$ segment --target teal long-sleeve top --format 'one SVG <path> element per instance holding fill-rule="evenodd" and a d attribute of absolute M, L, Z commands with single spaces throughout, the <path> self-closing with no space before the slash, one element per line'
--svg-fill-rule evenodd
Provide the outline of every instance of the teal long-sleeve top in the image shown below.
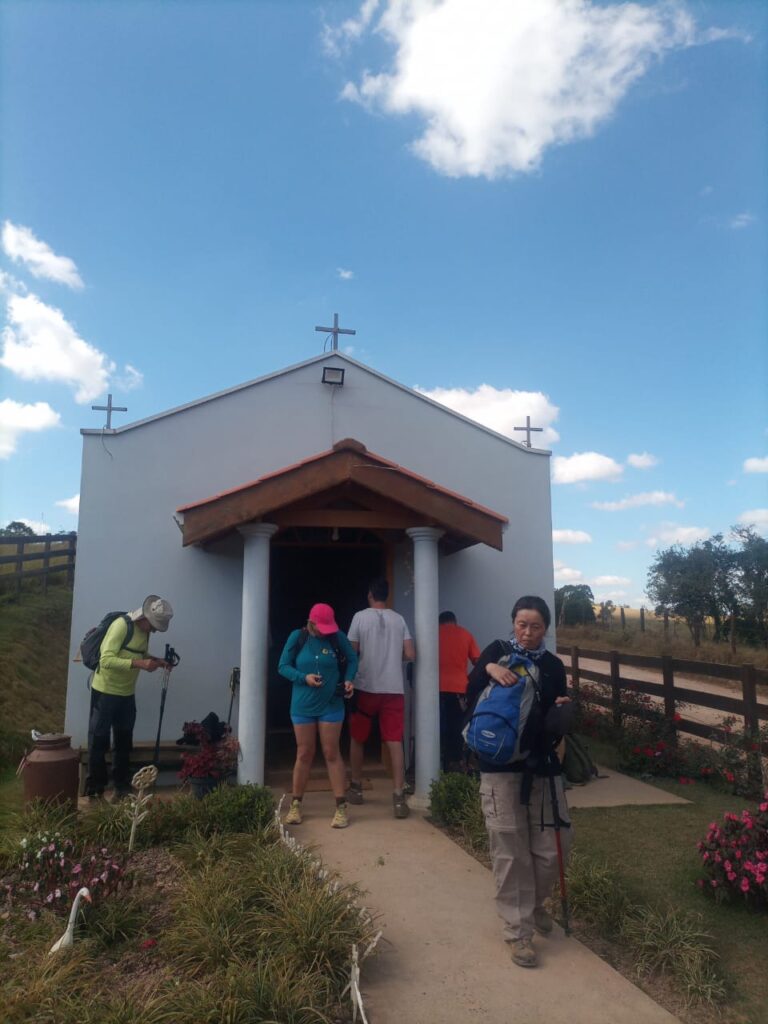
<path fill-rule="evenodd" d="M 278 667 L 279 674 L 292 682 L 291 716 L 317 717 L 331 710 L 342 710 L 343 698 L 336 696 L 335 691 L 339 678 L 338 662 L 333 648 L 326 638 L 309 635 L 303 647 L 297 652 L 302 631 L 298 629 L 290 634 L 281 655 Z M 345 681 L 353 681 L 358 668 L 358 657 L 344 633 L 338 630 L 336 637 L 340 648 L 347 659 Z M 310 674 L 320 674 L 324 680 L 321 687 L 308 686 L 304 678 Z"/>

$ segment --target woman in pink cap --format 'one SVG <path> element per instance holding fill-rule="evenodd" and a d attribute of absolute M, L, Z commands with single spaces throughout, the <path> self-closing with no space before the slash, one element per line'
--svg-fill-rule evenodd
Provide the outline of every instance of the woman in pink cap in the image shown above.
<path fill-rule="evenodd" d="M 336 803 L 336 810 L 330 826 L 336 828 L 347 827 L 346 772 L 339 748 L 339 740 L 345 712 L 344 697 L 351 697 L 359 659 L 344 633 L 338 629 L 331 605 L 319 603 L 312 606 L 306 626 L 291 633 L 282 652 L 278 668 L 279 674 L 293 683 L 290 713 L 297 742 L 297 754 L 293 772 L 293 785 L 291 805 L 285 820 L 287 824 L 300 824 L 302 820 L 302 801 L 315 753 L 318 733 Z"/>

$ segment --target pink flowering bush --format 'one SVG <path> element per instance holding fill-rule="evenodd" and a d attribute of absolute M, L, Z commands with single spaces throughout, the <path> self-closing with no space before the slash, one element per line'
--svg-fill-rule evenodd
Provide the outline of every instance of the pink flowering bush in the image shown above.
<path fill-rule="evenodd" d="M 743 810 L 741 814 L 725 813 L 722 824 L 710 823 L 706 837 L 697 844 L 707 876 L 698 880 L 699 887 L 709 891 L 718 899 L 741 898 L 750 906 L 763 911 L 768 910 L 768 790 L 755 811 Z"/>
<path fill-rule="evenodd" d="M 36 917 L 41 910 L 48 909 L 58 913 L 68 913 L 78 888 L 88 887 L 95 905 L 112 894 L 124 883 L 125 867 L 121 859 L 112 855 L 106 847 L 77 849 L 73 840 L 56 833 L 38 833 L 33 837 L 23 839 L 20 844 L 21 854 L 17 871 L 4 882 L 6 897 L 10 905 L 22 906 L 30 918 Z"/>

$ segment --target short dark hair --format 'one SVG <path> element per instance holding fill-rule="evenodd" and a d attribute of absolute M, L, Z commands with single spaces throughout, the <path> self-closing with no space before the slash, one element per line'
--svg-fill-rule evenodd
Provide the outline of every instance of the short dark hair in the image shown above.
<path fill-rule="evenodd" d="M 369 588 L 369 592 L 375 601 L 387 601 L 389 594 L 389 584 L 385 577 L 377 577 L 371 581 Z"/>
<path fill-rule="evenodd" d="M 457 622 L 456 615 L 451 611 L 445 611 L 439 614 L 439 624 L 454 624 Z"/>
<path fill-rule="evenodd" d="M 551 621 L 551 616 L 549 608 L 547 604 L 542 598 L 532 595 L 527 595 L 518 599 L 513 607 L 511 615 L 513 623 L 519 611 L 526 610 L 530 610 L 537 611 L 541 616 L 546 628 L 549 629 Z"/>

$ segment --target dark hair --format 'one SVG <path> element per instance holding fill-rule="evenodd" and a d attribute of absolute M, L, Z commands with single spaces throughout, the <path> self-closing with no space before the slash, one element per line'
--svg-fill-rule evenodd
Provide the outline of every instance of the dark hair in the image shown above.
<path fill-rule="evenodd" d="M 551 621 L 551 615 L 548 606 L 544 600 L 537 596 L 527 595 L 518 599 L 513 607 L 511 615 L 513 623 L 518 613 L 523 610 L 530 610 L 538 612 L 541 616 L 546 628 L 549 629 Z"/>
<path fill-rule="evenodd" d="M 375 601 L 383 602 L 387 600 L 389 593 L 389 584 L 385 577 L 377 577 L 369 584 L 369 592 Z"/>
<path fill-rule="evenodd" d="M 439 614 L 439 624 L 454 624 L 457 622 L 456 615 L 451 611 L 445 611 Z"/>

